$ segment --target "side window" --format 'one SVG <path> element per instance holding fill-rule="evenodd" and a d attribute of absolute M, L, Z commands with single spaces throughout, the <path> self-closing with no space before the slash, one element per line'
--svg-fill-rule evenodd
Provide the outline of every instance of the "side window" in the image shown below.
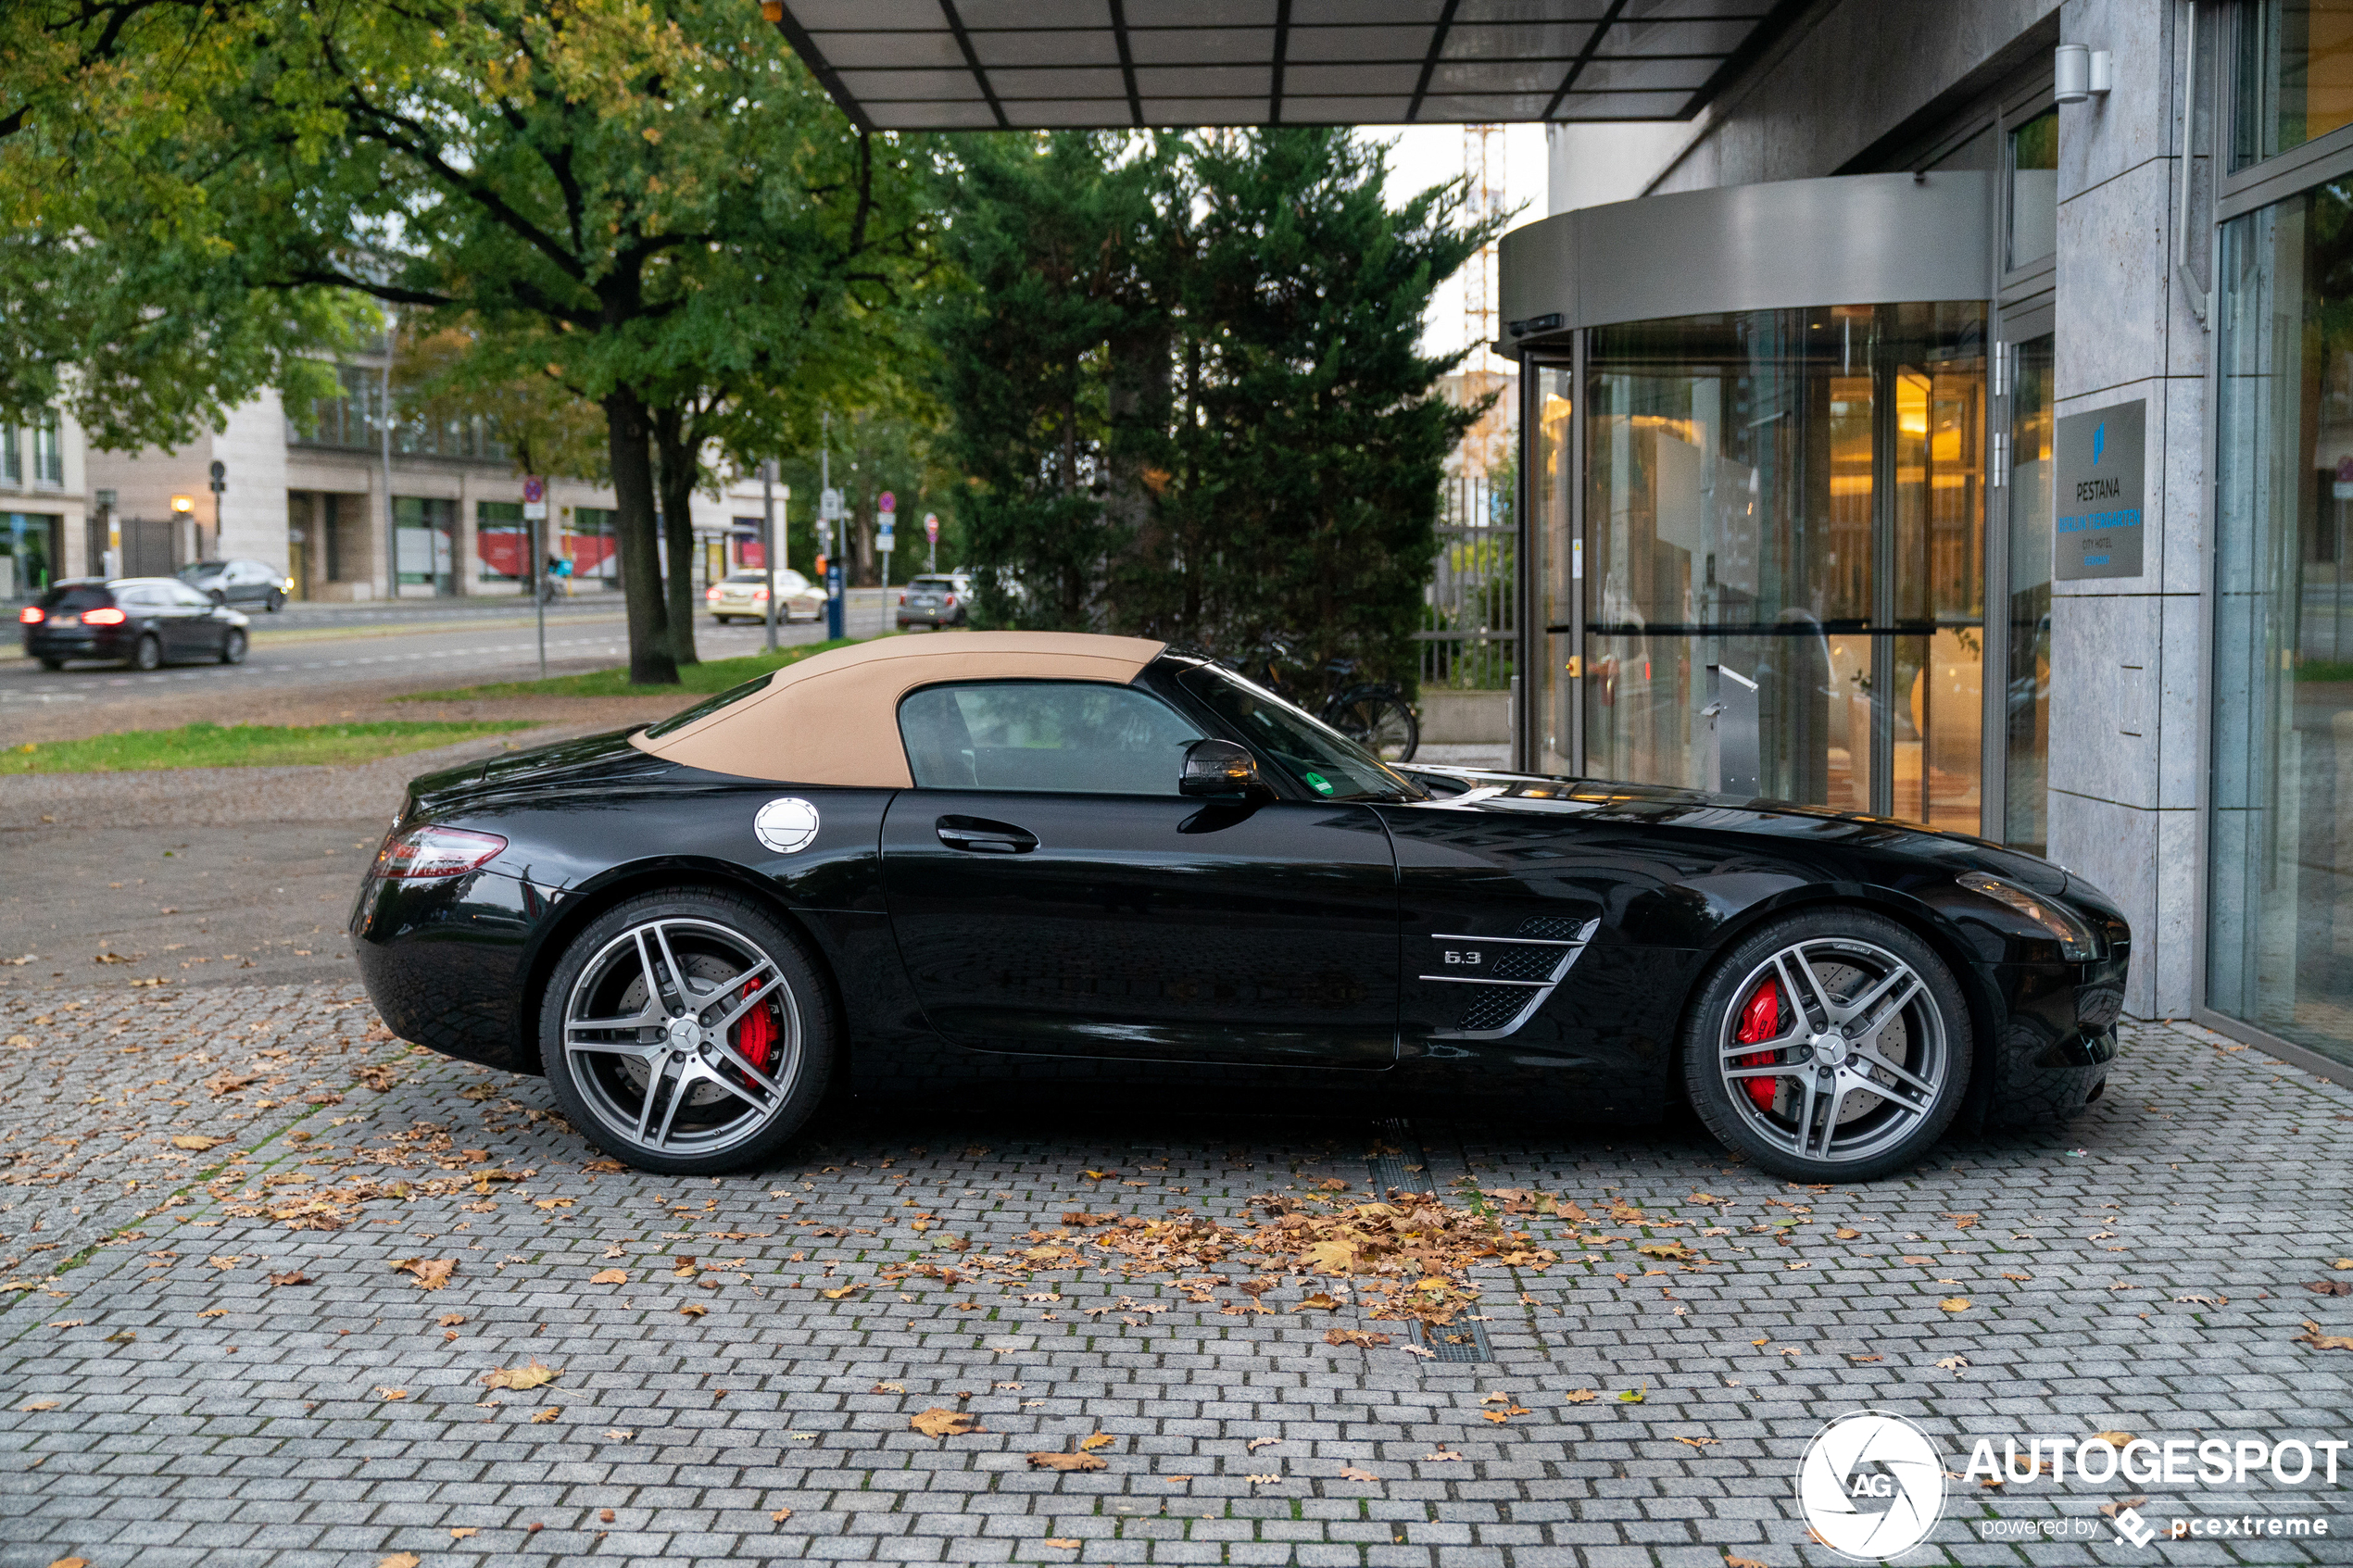
<path fill-rule="evenodd" d="M 186 607 L 209 608 L 211 603 L 208 596 L 184 583 L 175 582 L 163 590 L 175 604 Z"/>
<path fill-rule="evenodd" d="M 900 726 L 917 787 L 1175 796 L 1184 750 L 1202 733 L 1159 700 L 1133 688 L 1099 683 L 1010 682 L 933 686 L 912 693 L 900 706 Z"/>

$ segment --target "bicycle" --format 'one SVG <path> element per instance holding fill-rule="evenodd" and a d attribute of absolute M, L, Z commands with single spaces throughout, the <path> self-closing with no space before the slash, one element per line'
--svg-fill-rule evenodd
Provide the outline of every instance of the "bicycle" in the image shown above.
<path fill-rule="evenodd" d="M 1354 680 L 1361 667 L 1356 659 L 1342 656 L 1328 660 L 1323 668 L 1327 694 L 1315 716 L 1388 763 L 1410 762 L 1419 746 L 1418 721 L 1398 684 Z M 1292 645 L 1281 638 L 1270 638 L 1239 661 L 1227 661 L 1238 672 L 1305 709 L 1294 683 L 1283 676 L 1283 666 L 1300 664 Z"/>

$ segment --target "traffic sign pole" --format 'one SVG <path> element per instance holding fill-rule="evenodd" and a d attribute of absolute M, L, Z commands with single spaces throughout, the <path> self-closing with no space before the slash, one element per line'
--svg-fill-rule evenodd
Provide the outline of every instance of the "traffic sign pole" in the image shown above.
<path fill-rule="evenodd" d="M 883 612 L 886 618 L 891 617 L 890 583 L 890 564 L 895 540 L 895 495 L 886 490 L 878 499 L 878 522 L 877 549 L 881 558 L 881 583 L 883 591 Z"/>
<path fill-rule="evenodd" d="M 547 677 L 546 628 L 546 578 L 547 556 L 546 546 L 546 481 L 542 476 L 525 476 L 523 483 L 523 516 L 530 524 L 531 556 L 526 582 L 535 601 L 536 624 L 539 676 L 544 681 Z"/>
<path fill-rule="evenodd" d="M 768 588 L 767 603 L 764 617 L 766 652 L 776 652 L 779 583 L 776 564 L 776 526 L 774 489 L 777 470 L 776 462 L 771 458 L 761 465 L 763 513 L 763 564 Z"/>

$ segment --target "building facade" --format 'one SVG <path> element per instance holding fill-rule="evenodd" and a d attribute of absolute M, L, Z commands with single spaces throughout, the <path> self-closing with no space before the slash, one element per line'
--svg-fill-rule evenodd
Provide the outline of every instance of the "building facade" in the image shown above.
<path fill-rule="evenodd" d="M 1919 821 L 2046 854 L 2119 897 L 2137 934 L 2128 1011 L 2196 1019 L 2337 1075 L 2353 1064 L 2353 646 L 2342 592 L 2353 511 L 2353 280 L 2334 255 L 2353 234 L 2353 0 L 1981 0 L 1949 7 L 1831 0 L 1807 7 L 1687 123 L 1552 128 L 1553 213 L 1504 237 L 1501 285 L 1507 345 L 1522 361 L 1525 575 L 1516 745 L 1525 764 L 1551 770 L 1755 792 Z"/>
<path fill-rule="evenodd" d="M 337 367 L 344 391 L 296 420 L 271 392 L 231 411 L 220 430 L 176 450 L 90 454 L 91 483 L 112 495 L 127 574 L 167 573 L 195 559 L 231 558 L 258 558 L 286 574 L 295 598 L 337 601 L 525 596 L 535 577 L 533 524 L 524 517 L 524 476 L 479 420 L 425 418 L 397 406 L 387 442 L 382 356 Z M 609 487 L 551 476 L 542 555 L 568 562 L 573 595 L 617 591 L 621 585 L 613 495 Z M 737 479 L 718 497 L 698 493 L 692 507 L 697 547 L 690 570 L 698 586 L 756 557 L 761 508 L 758 482 Z M 223 489 L 210 490 L 216 462 Z"/>
<path fill-rule="evenodd" d="M 61 411 L 52 410 L 27 425 L 0 424 L 0 603 L 31 596 L 55 579 L 82 571 L 92 551 L 84 444 L 79 423 Z"/>

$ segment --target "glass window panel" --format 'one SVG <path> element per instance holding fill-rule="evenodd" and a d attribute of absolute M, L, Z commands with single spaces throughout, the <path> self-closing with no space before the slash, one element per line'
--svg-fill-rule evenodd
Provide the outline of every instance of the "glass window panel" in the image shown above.
<path fill-rule="evenodd" d="M 1567 661 L 1578 651 L 1566 633 L 1570 620 L 1574 554 L 1570 500 L 1572 370 L 1557 364 L 1536 366 L 1529 489 L 1535 554 L 1535 587 L 1542 659 L 1532 767 L 1541 773 L 1567 773 L 1571 770 L 1572 690 Z"/>
<path fill-rule="evenodd" d="M 477 506 L 477 533 L 478 580 L 484 582 L 519 582 L 531 575 L 530 526 L 524 521 L 521 502 L 478 501 Z"/>
<path fill-rule="evenodd" d="M 898 720 L 917 787 L 1176 796 L 1184 752 L 1202 733 L 1157 698 L 1127 687 L 1101 684 L 1026 682 L 929 687 L 912 694 L 900 704 Z"/>
<path fill-rule="evenodd" d="M 2013 270 L 2056 253 L 2058 116 L 2055 107 L 2015 128 L 2008 134 L 2008 265 Z"/>
<path fill-rule="evenodd" d="M 2235 169 L 2294 148 L 2353 122 L 2353 0 L 2259 0 L 2240 9 L 2232 167 Z"/>
<path fill-rule="evenodd" d="M 2353 193 L 2326 187 L 2236 220 L 2224 228 L 2218 351 L 2221 357 L 2210 784 L 2208 995 L 2209 1006 L 2341 1060 L 2353 1061 L 2353 661 L 2341 571 L 2353 497 Z"/>
<path fill-rule="evenodd" d="M 2010 395 L 2010 471 L 2008 477 L 2008 685 L 2005 695 L 2006 797 L 2002 839 L 2007 844 L 2040 854 L 2046 850 L 2051 642 L 2054 398 L 2055 339 L 2047 334 L 2016 345 Z"/>

